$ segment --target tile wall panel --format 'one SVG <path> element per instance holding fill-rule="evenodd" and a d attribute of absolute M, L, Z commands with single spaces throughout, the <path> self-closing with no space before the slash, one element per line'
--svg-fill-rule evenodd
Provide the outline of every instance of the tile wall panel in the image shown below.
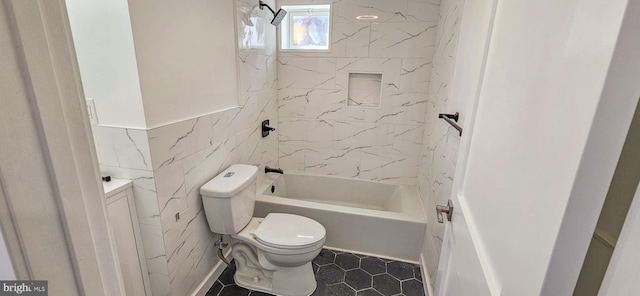
<path fill-rule="evenodd" d="M 375 0 L 333 0 L 332 7 L 331 51 L 327 52 L 282 51 L 278 53 L 279 94 L 278 102 L 280 133 L 279 154 L 280 166 L 286 171 L 353 177 L 398 184 L 416 184 L 419 164 L 422 157 L 421 145 L 425 127 L 425 114 L 429 106 L 427 99 L 439 12 L 439 0 L 405 0 L 397 1 Z M 371 73 L 382 74 L 382 89 L 380 106 L 374 107 L 347 106 L 349 73 Z M 281 0 L 280 5 L 315 3 L 315 0 Z M 357 21 L 356 16 L 366 14 L 379 15 L 376 21 Z"/>
<path fill-rule="evenodd" d="M 278 130 L 265 139 L 260 136 L 260 121 L 270 118 L 272 126 L 278 128 L 278 61 L 276 55 L 276 30 L 269 23 L 271 15 L 257 8 L 256 1 L 236 0 L 239 81 L 238 107 L 189 119 L 147 130 L 94 126 L 94 132 L 102 173 L 133 180 L 135 200 L 141 227 L 141 232 L 153 295 L 191 295 L 219 260 L 213 244 L 220 237 L 210 231 L 203 208 L 199 188 L 220 172 L 235 163 L 278 166 Z M 302 61 L 302 67 L 311 67 L 315 61 Z M 325 73 L 319 76 L 318 81 L 324 81 L 329 76 Z M 188 104 L 190 98 L 175 98 Z M 329 65 L 326 72 L 333 73 L 333 65 Z M 275 3 L 271 0 L 266 2 L 273 7 Z M 347 34 L 351 34 L 350 28 L 345 28 Z"/>
<path fill-rule="evenodd" d="M 457 131 L 437 118 L 438 113 L 451 111 L 448 103 L 449 89 L 454 67 L 464 0 L 442 0 L 440 11 L 440 17 L 437 28 L 437 35 L 430 80 L 421 157 L 422 159 L 419 171 L 418 182 L 419 191 L 427 218 L 427 227 L 423 251 L 426 262 L 426 266 L 432 282 L 435 280 L 445 226 L 436 222 L 435 208 L 436 204 L 445 204 L 450 197 L 460 138 Z M 407 64 L 405 69 L 411 69 L 411 65 Z"/>
<path fill-rule="evenodd" d="M 235 163 L 277 166 L 278 150 L 278 130 L 265 139 L 260 136 L 260 121 L 270 118 L 272 126 L 278 128 L 277 76 L 278 64 L 275 47 L 276 29 L 269 24 L 271 16 L 257 8 L 255 1 L 237 1 L 236 3 L 238 41 L 239 89 L 239 107 L 149 130 L 149 141 L 156 182 L 167 268 L 172 295 L 189 295 L 204 279 L 218 261 L 213 243 L 220 237 L 210 231 L 205 215 L 199 190 L 201 186 L 220 172 Z M 179 220 L 174 219 L 177 213 L 181 214 Z M 274 1 L 267 1 L 270 5 L 275 6 Z"/>

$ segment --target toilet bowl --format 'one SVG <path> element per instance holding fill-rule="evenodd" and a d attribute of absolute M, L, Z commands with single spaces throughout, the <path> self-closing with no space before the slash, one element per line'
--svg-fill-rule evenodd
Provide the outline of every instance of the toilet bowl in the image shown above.
<path fill-rule="evenodd" d="M 240 242 L 234 244 L 232 254 L 236 263 L 237 270 L 234 277 L 237 284 L 252 289 L 279 295 L 309 295 L 313 293 L 316 287 L 316 281 L 310 261 L 319 254 L 325 241 L 325 230 L 318 222 L 304 217 L 290 214 L 271 213 L 265 218 L 253 218 L 245 228 L 237 234 L 230 236 Z M 281 224 L 286 221 L 292 224 Z"/>
<path fill-rule="evenodd" d="M 255 203 L 257 167 L 248 165 L 233 165 L 201 187 L 204 210 L 211 229 L 214 233 L 229 234 L 237 241 L 232 248 L 232 253 L 236 266 L 235 280 L 238 285 L 250 289 L 285 296 L 305 296 L 313 293 L 317 285 L 310 261 L 319 254 L 325 241 L 326 231 L 321 224 L 307 217 L 282 213 L 270 213 L 264 218 L 252 217 Z"/>

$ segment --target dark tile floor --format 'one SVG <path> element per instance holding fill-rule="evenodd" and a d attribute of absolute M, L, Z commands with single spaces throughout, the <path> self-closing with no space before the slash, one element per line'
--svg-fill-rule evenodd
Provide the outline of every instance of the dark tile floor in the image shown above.
<path fill-rule="evenodd" d="M 312 264 L 317 280 L 318 286 L 313 296 L 326 296 L 330 295 L 341 296 L 381 296 L 404 295 L 408 296 L 425 295 L 422 281 L 420 268 L 418 265 L 355 254 L 323 249 L 319 255 L 313 260 Z M 262 292 L 252 291 L 243 288 L 236 285 L 233 278 L 235 271 L 235 264 L 232 263 L 222 274 L 205 296 L 251 296 L 271 295 Z"/>

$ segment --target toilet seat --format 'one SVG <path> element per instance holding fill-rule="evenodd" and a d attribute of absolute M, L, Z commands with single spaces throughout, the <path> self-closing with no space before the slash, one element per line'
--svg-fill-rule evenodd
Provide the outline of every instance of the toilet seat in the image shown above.
<path fill-rule="evenodd" d="M 323 244 L 326 234 L 326 230 L 321 224 L 316 221 L 306 217 L 291 214 L 279 213 L 269 213 L 255 230 L 254 237 L 260 243 L 275 248 L 292 250 L 297 249 L 306 249 L 310 247 L 314 247 L 319 244 Z"/>
<path fill-rule="evenodd" d="M 313 243 L 302 246 L 286 246 L 264 243 L 256 238 L 255 232 L 260 225 L 266 218 L 259 218 L 253 217 L 245 228 L 243 228 L 238 234 L 231 234 L 231 237 L 238 240 L 249 244 L 263 251 L 270 253 L 284 255 L 295 255 L 313 252 L 322 248 L 325 241 L 325 236 L 321 237 L 316 243 Z"/>

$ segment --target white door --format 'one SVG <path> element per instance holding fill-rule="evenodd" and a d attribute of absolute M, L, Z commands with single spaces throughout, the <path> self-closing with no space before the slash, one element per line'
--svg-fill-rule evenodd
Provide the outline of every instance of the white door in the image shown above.
<path fill-rule="evenodd" d="M 627 0 L 603 1 L 478 1 L 468 0 L 465 4 L 456 64 L 452 85 L 451 99 L 469 101 L 466 116 L 462 118 L 464 130 L 451 197 L 454 207 L 452 221 L 447 223 L 436 284 L 436 295 L 446 296 L 487 295 L 571 295 L 631 120 L 640 90 L 640 60 L 640 39 L 629 30 L 637 20 L 623 19 L 624 14 L 638 11 L 627 7 Z"/>
<path fill-rule="evenodd" d="M 497 0 L 487 1 L 479 1 L 467 0 L 464 5 L 463 20 L 461 26 L 455 67 L 453 75 L 450 96 L 450 100 L 454 100 L 454 107 L 459 109 L 447 110 L 451 112 L 459 110 L 460 114 L 459 124 L 465 127 L 463 134 L 455 178 L 452 192 L 458 192 L 464 175 L 461 169 L 466 161 L 465 155 L 469 145 L 469 135 L 473 132 L 469 123 L 473 121 L 477 102 L 476 98 L 482 83 L 486 58 Z M 452 221 L 446 225 L 435 288 L 436 295 L 474 295 L 478 296 L 491 295 L 467 225 L 456 194 L 452 194 L 453 209 Z"/>

